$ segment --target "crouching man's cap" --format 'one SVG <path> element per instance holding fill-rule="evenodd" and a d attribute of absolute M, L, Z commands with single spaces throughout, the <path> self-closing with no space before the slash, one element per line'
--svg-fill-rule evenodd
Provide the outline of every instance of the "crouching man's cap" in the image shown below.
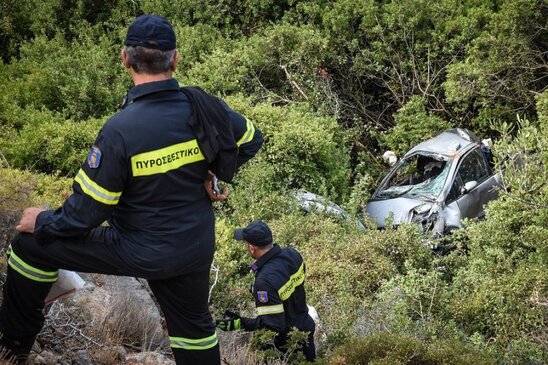
<path fill-rule="evenodd" d="M 172 26 L 166 18 L 156 15 L 141 15 L 129 26 L 124 45 L 136 47 L 137 46 L 165 51 L 176 49 L 176 37 Z"/>
<path fill-rule="evenodd" d="M 234 232 L 234 239 L 239 240 L 243 240 L 255 246 L 267 246 L 273 242 L 272 233 L 269 227 L 266 223 L 262 221 L 257 220 L 250 223 L 247 227 L 243 228 L 236 229 Z"/>

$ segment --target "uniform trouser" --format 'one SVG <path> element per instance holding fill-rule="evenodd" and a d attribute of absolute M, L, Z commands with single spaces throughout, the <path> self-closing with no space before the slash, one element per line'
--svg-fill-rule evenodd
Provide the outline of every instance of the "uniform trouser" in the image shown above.
<path fill-rule="evenodd" d="M 0 343 L 10 350 L 10 344 L 18 344 L 12 349 L 14 354 L 29 352 L 44 323 L 44 300 L 51 286 L 56 280 L 59 268 L 75 271 L 128 276 L 138 276 L 116 255 L 108 248 L 100 227 L 87 237 L 79 239 L 60 239 L 41 246 L 31 234 L 19 234 L 13 241 L 9 252 L 7 278 L 3 288 L 3 300 L 0 310 L 0 329 L 5 339 Z M 209 277 L 209 266 L 202 270 L 166 279 L 153 279 L 145 277 L 160 306 L 166 320 L 171 347 L 177 364 L 192 365 L 220 365 L 219 344 L 208 305 Z"/>

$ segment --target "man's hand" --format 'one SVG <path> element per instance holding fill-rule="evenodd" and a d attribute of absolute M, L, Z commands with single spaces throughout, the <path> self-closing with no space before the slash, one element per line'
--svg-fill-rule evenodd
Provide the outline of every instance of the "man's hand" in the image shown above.
<path fill-rule="evenodd" d="M 26 208 L 23 212 L 22 216 L 19 223 L 16 227 L 16 231 L 23 233 L 33 233 L 34 231 L 36 219 L 39 213 L 40 213 L 46 209 L 40 208 L 32 207 L 30 208 Z"/>
<path fill-rule="evenodd" d="M 226 317 L 224 319 L 216 320 L 216 326 L 222 330 L 225 331 L 230 331 L 237 330 L 241 328 L 241 318 L 239 314 L 228 310 L 224 312 Z"/>
<path fill-rule="evenodd" d="M 220 192 L 217 184 L 217 178 L 212 172 L 208 172 L 208 174 L 204 183 L 204 187 L 209 196 L 212 201 L 223 201 L 227 199 L 228 193 L 228 187 L 224 186 Z"/>

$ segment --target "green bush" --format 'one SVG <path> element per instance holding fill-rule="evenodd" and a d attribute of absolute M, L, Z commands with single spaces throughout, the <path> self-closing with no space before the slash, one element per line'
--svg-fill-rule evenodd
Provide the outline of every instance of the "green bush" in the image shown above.
<path fill-rule="evenodd" d="M 75 175 L 84 161 L 95 138 L 105 121 L 98 120 L 89 120 L 85 122 L 77 123 L 70 121 L 51 121 L 43 122 L 37 125 L 26 124 L 16 138 L 8 140 L 0 140 L 0 147 L 11 165 L 15 167 L 65 175 Z"/>
<path fill-rule="evenodd" d="M 260 153 L 240 171 L 228 202 L 229 206 L 228 211 L 236 221 L 243 222 L 255 219 L 275 218 L 291 207 L 291 192 L 295 189 L 304 189 L 324 196 L 335 201 L 344 201 L 348 193 L 349 175 L 349 163 L 342 135 L 334 119 L 318 116 L 304 108 L 281 108 L 266 104 L 251 106 L 243 98 L 227 98 L 228 104 L 247 117 L 264 133 L 265 141 Z"/>
<path fill-rule="evenodd" d="M 538 166 L 546 166 L 548 162 L 547 136 L 542 125 L 537 126 L 522 120 L 520 130 L 515 134 L 509 134 L 507 129 L 501 129 L 502 137 L 496 146 L 498 164 L 506 167 L 503 174 L 504 188 L 500 192 L 501 197 L 487 206 L 485 221 L 467 223 L 458 237 L 460 244 L 466 244 L 467 258 L 455 269 L 451 289 L 450 310 L 454 321 L 470 336 L 477 334 L 486 345 L 506 363 L 515 364 L 546 360 L 545 344 L 540 339 L 544 337 L 546 315 L 545 300 L 548 278 L 546 270 L 548 223 L 548 191 L 546 186 L 547 172 Z"/>
<path fill-rule="evenodd" d="M 196 64 L 202 64 L 214 50 L 224 46 L 228 41 L 222 37 L 218 29 L 206 24 L 197 24 L 193 26 L 182 26 L 174 22 L 174 26 L 178 40 L 177 49 L 180 55 L 179 62 L 177 66 L 176 77 L 184 81 L 186 73 Z M 201 84 L 199 86 L 205 86 Z"/>
<path fill-rule="evenodd" d="M 540 126 L 540 130 L 546 132 L 548 129 L 548 91 L 545 91 L 542 93 L 536 96 L 536 102 L 538 118 Z"/>
<path fill-rule="evenodd" d="M 484 132 L 490 129 L 490 123 L 494 120 L 504 120 L 510 123 L 514 121 L 516 112 L 534 115 L 534 90 L 542 90 L 540 78 L 545 67 L 540 39 L 544 32 L 546 4 L 539 1 L 513 0 L 502 3 L 499 10 L 492 14 L 483 32 L 468 45 L 466 58 L 447 66 L 447 78 L 443 86 L 449 103 L 453 104 L 458 117 L 470 120 L 471 127 L 478 132 Z"/>
<path fill-rule="evenodd" d="M 254 302 L 248 289 L 253 281 L 249 266 L 253 260 L 249 257 L 244 244 L 240 241 L 233 240 L 233 232 L 236 227 L 229 225 L 229 223 L 223 219 L 218 219 L 216 223 L 216 247 L 212 273 L 210 282 L 215 284 L 211 293 L 214 313 L 218 318 L 224 316 L 224 310 L 229 309 L 242 312 L 242 316 L 247 307 L 247 314 L 251 315 Z"/>
<path fill-rule="evenodd" d="M 297 350 L 301 348 L 303 342 L 307 341 L 308 333 L 300 331 L 295 329 L 289 332 L 287 342 L 284 349 L 279 349 L 274 346 L 274 339 L 277 334 L 271 330 L 265 329 L 261 329 L 254 332 L 249 342 L 249 348 L 255 352 L 257 363 L 276 364 L 310 364 L 306 361 L 303 352 Z M 270 344 L 271 348 L 266 347 Z"/>
<path fill-rule="evenodd" d="M 501 345 L 510 343 L 513 339 L 533 337 L 542 334 L 545 314 L 541 297 L 548 288 L 545 283 L 547 278 L 542 264 L 534 260 L 524 261 L 515 268 L 503 270 L 502 266 L 495 266 L 485 258 L 474 257 L 470 266 L 456 275 L 452 289 L 451 311 L 456 321 L 471 334 L 477 332 L 488 338 L 495 338 Z M 480 263 L 485 267 L 479 268 Z"/>
<path fill-rule="evenodd" d="M 30 205 L 30 200 L 34 187 L 31 179 L 32 175 L 29 173 L 24 173 L 16 170 L 0 167 L 0 213 L 16 210 L 21 210 Z"/>
<path fill-rule="evenodd" d="M 56 176 L 40 174 L 33 174 L 27 171 L 0 167 L 0 214 L 9 212 L 18 211 L 30 206 L 48 206 L 54 208 L 61 205 L 68 193 L 70 188 L 71 180 Z"/>
<path fill-rule="evenodd" d="M 397 364 L 406 365 L 467 365 L 471 364 L 484 365 L 496 365 L 495 359 L 488 355 L 480 353 L 461 341 L 436 341 L 429 344 L 411 336 L 386 333 L 379 333 L 363 338 L 356 338 L 335 350 L 328 363 L 332 365 L 393 365 Z"/>
<path fill-rule="evenodd" d="M 80 33 L 78 39 L 68 42 L 60 33 L 50 39 L 43 36 L 37 36 L 33 40 L 22 44 L 20 48 L 21 60 L 6 66 L 6 70 L 2 73 L 6 78 L 0 87 L 1 95 L 5 105 L 14 104 L 23 109 L 31 108 L 35 110 L 47 109 L 62 114 L 66 117 L 80 120 L 105 116 L 114 112 L 130 84 L 129 78 L 121 63 L 119 56 L 120 44 L 113 46 L 112 39 L 92 28 L 86 28 L 85 32 Z M 0 124 L 11 123 L 12 114 L 5 115 L 0 108 Z"/>
<path fill-rule="evenodd" d="M 397 124 L 387 132 L 380 135 L 380 138 L 389 149 L 395 152 L 398 157 L 402 157 L 410 148 L 423 141 L 436 135 L 446 129 L 450 128 L 451 124 L 434 115 L 428 113 L 425 109 L 425 99 L 416 95 L 410 99 L 398 112 L 394 114 L 394 118 Z"/>
<path fill-rule="evenodd" d="M 379 303 L 384 303 L 386 307 L 391 307 L 389 318 L 397 319 L 392 323 L 387 323 L 391 328 L 410 333 L 409 329 L 403 328 L 398 328 L 399 324 L 397 318 L 404 318 L 403 323 L 406 323 L 407 318 L 422 325 L 433 322 L 437 319 L 448 319 L 446 309 L 448 302 L 448 296 L 447 291 L 448 283 L 444 281 L 441 273 L 435 270 L 425 271 L 427 270 L 410 269 L 406 274 L 393 277 L 391 280 L 384 284 L 378 295 L 378 299 Z"/>
<path fill-rule="evenodd" d="M 289 103 L 293 101 L 316 100 L 318 71 L 322 61 L 321 56 L 325 49 L 326 42 L 319 32 L 309 27 L 280 24 L 266 28 L 256 35 L 235 41 L 225 41 L 212 52 L 204 57 L 203 62 L 196 62 L 181 81 L 186 84 L 197 84 L 216 94 L 244 93 L 262 101 L 266 99 L 276 103 Z"/>
<path fill-rule="evenodd" d="M 163 15 L 184 25 L 193 26 L 206 24 L 221 31 L 226 35 L 233 36 L 248 35 L 272 24 L 280 22 L 286 12 L 291 11 L 299 1 L 247 0 L 235 0 L 230 2 L 219 0 L 157 0 L 153 1 L 141 1 L 137 3 L 143 13 L 153 13 Z"/>

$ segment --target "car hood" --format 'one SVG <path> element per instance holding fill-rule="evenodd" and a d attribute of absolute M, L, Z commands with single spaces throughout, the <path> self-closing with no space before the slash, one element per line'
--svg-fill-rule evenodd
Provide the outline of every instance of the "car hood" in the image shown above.
<path fill-rule="evenodd" d="M 367 214 L 377 223 L 377 227 L 384 228 L 386 219 L 393 213 L 393 224 L 406 223 L 410 223 L 412 216 L 411 211 L 418 206 L 427 203 L 426 201 L 401 197 L 397 198 L 382 200 L 377 200 L 369 201 L 366 206 Z"/>

